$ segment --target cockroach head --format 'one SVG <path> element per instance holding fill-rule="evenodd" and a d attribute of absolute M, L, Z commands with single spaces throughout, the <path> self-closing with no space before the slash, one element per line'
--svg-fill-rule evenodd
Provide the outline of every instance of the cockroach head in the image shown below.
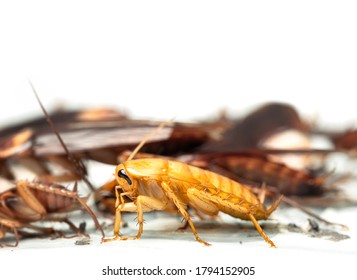
<path fill-rule="evenodd" d="M 127 172 L 123 164 L 119 164 L 116 169 L 115 174 L 114 174 L 116 179 L 119 184 L 119 185 L 123 186 L 124 184 L 128 184 L 130 187 L 133 183 L 130 177 L 129 177 Z"/>

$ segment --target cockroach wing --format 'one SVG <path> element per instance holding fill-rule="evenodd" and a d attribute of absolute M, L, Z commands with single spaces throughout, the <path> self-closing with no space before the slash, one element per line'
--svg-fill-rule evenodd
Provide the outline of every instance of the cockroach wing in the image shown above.
<path fill-rule="evenodd" d="M 67 132 L 62 132 L 61 136 L 67 147 L 70 152 L 75 153 L 104 148 L 108 148 L 121 146 L 134 145 L 138 143 L 138 139 L 142 139 L 146 135 L 153 129 L 150 127 L 128 127 L 123 128 L 85 129 Z M 56 136 L 52 134 L 44 134 L 38 136 L 35 141 L 34 150 L 36 156 L 40 156 L 54 154 L 63 154 L 63 148 L 60 144 Z M 155 135 L 148 141 L 155 142 L 165 140 L 169 138 L 172 132 L 172 127 L 166 127 Z"/>

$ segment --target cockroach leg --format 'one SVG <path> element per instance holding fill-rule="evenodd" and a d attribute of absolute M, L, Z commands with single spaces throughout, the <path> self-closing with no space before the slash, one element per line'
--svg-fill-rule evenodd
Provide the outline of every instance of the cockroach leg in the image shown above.
<path fill-rule="evenodd" d="M 135 203 L 133 202 L 128 203 L 124 203 L 123 201 L 119 201 L 116 206 L 116 214 L 114 226 L 114 236 L 111 238 L 107 238 L 102 241 L 106 242 L 113 241 L 118 239 L 125 240 L 132 240 L 140 238 L 143 232 L 143 223 L 144 225 L 143 213 L 155 210 L 163 210 L 168 204 L 164 201 L 150 197 L 144 196 L 138 196 Z M 139 226 L 138 232 L 135 236 L 129 237 L 123 237 L 119 234 L 121 222 L 121 212 L 137 212 L 137 218 Z M 124 195 L 128 195 L 128 193 L 122 193 L 117 196 L 121 200 L 120 197 Z"/>
<path fill-rule="evenodd" d="M 212 245 L 208 243 L 200 238 L 188 213 L 182 205 L 182 204 L 170 187 L 169 184 L 162 180 L 161 185 L 167 196 L 175 205 L 178 209 L 179 211 L 186 220 L 190 226 L 193 233 L 197 241 L 207 246 L 208 246 Z"/>
<path fill-rule="evenodd" d="M 115 211 L 114 230 L 114 236 L 112 237 L 106 238 L 102 238 L 102 242 L 108 242 L 116 240 L 120 238 L 121 236 L 120 232 L 121 220 L 121 214 L 122 208 L 126 207 L 125 206 L 125 203 L 123 199 L 122 201 L 121 194 L 120 192 L 119 194 L 119 186 L 116 186 L 115 189 L 116 198 L 115 207 Z"/>
<path fill-rule="evenodd" d="M 264 232 L 259 224 L 255 218 L 250 212 L 248 215 L 250 219 L 253 223 L 256 229 L 263 239 L 273 247 L 276 248 L 276 246 L 269 238 Z"/>
<path fill-rule="evenodd" d="M 17 247 L 19 242 L 19 234 L 17 228 L 21 227 L 22 226 L 19 222 L 7 219 L 2 218 L 0 217 L 0 227 L 1 225 L 2 225 L 12 230 L 12 231 L 15 236 L 15 243 L 13 244 L 8 244 L 10 243 L 1 244 L 0 242 L 0 248 L 5 247 Z M 6 232 L 6 229 L 4 230 L 0 228 L 0 239 L 1 239 L 5 236 Z"/>
<path fill-rule="evenodd" d="M 59 218 L 54 217 L 47 219 L 48 221 L 61 222 L 62 222 L 68 225 L 71 230 L 77 234 L 73 235 L 68 235 L 62 234 L 61 237 L 66 238 L 83 237 L 89 237 L 89 235 L 85 233 L 80 229 L 72 222 L 69 219 L 65 218 Z"/>
<path fill-rule="evenodd" d="M 25 224 L 21 227 L 26 228 L 36 231 L 35 233 L 33 232 L 22 231 L 20 230 L 18 231 L 21 236 L 27 238 L 31 237 L 32 238 L 36 237 L 37 238 L 43 238 L 48 236 L 49 235 L 53 237 L 53 238 L 57 238 L 59 237 L 64 238 L 66 237 L 64 233 L 61 231 L 53 229 L 55 228 L 49 227 L 42 227 L 31 224 L 27 223 L 29 224 Z"/>

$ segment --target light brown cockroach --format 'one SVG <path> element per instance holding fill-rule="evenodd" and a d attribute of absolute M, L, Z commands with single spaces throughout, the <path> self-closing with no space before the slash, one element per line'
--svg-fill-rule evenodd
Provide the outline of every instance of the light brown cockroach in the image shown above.
<path fill-rule="evenodd" d="M 280 203 L 281 197 L 273 203 L 271 207 L 266 209 L 258 198 L 247 188 L 243 185 L 219 174 L 180 162 L 161 158 L 132 159 L 150 135 L 148 135 L 139 145 L 127 160 L 117 166 L 114 174 L 117 185 L 115 189 L 116 193 L 114 232 L 114 237 L 104 239 L 105 242 L 116 240 L 139 239 L 143 232 L 143 213 L 155 210 L 162 210 L 170 212 L 178 211 L 188 223 L 197 241 L 206 245 L 210 244 L 200 238 L 187 211 L 187 207 L 204 214 L 215 217 L 220 211 L 237 218 L 252 221 L 258 232 L 271 247 L 276 247 L 258 224 L 257 220 L 267 219 Z M 121 212 L 136 212 L 139 226 L 137 235 L 132 237 L 122 237 L 120 234 Z"/>
<path fill-rule="evenodd" d="M 262 155 L 239 153 L 190 154 L 171 157 L 142 153 L 137 153 L 135 157 L 140 159 L 147 158 L 158 158 L 177 161 L 212 171 L 229 178 L 242 184 L 249 189 L 255 194 L 262 194 L 262 186 L 264 186 L 264 194 L 270 197 L 283 194 L 282 201 L 291 206 L 299 209 L 306 214 L 316 219 L 329 225 L 339 226 L 346 229 L 346 226 L 326 220 L 305 207 L 295 200 L 299 197 L 303 199 L 319 197 L 325 194 L 331 194 L 332 190 L 326 189 L 323 184 L 325 180 L 330 174 L 325 174 L 324 176 L 316 177 L 309 173 L 301 170 L 297 170 L 283 164 L 272 161 Z M 105 184 L 95 192 L 95 198 L 96 204 L 100 211 L 107 212 L 115 215 L 115 204 L 116 198 L 115 187 L 118 181 L 114 180 Z M 131 151 L 125 151 L 118 156 L 118 162 L 125 162 L 130 157 Z M 123 197 L 127 202 L 128 198 L 124 196 Z"/>
<path fill-rule="evenodd" d="M 7 246 L 17 246 L 18 244 L 20 235 L 25 236 L 32 235 L 22 229 L 28 228 L 33 230 L 39 234 L 49 234 L 58 233 L 63 234 L 51 228 L 44 228 L 33 225 L 34 222 L 47 221 L 64 222 L 78 235 L 83 235 L 82 231 L 73 224 L 68 218 L 57 215 L 70 212 L 83 208 L 91 217 L 95 225 L 104 239 L 104 233 L 95 215 L 86 203 L 87 197 L 80 197 L 77 192 L 76 187 L 71 191 L 61 185 L 36 182 L 30 182 L 22 180 L 17 182 L 15 186 L 4 189 L 0 194 L 0 239 L 9 231 L 13 232 L 16 240 L 15 244 L 0 244 L 0 247 Z"/>

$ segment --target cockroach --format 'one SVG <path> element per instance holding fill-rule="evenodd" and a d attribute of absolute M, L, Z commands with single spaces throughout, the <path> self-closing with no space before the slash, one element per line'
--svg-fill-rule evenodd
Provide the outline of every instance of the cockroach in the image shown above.
<path fill-rule="evenodd" d="M 86 203 L 87 197 L 82 198 L 78 196 L 76 184 L 72 192 L 61 185 L 47 182 L 30 182 L 23 180 L 17 182 L 15 187 L 3 190 L 0 194 L 0 203 L 1 223 L 3 227 L 11 230 L 15 234 L 17 246 L 19 235 L 18 227 L 34 227 L 31 223 L 38 221 L 58 221 L 67 223 L 78 235 L 82 231 L 66 218 L 54 218 L 55 214 L 77 210 L 82 207 L 89 213 L 98 229 L 102 234 L 103 239 L 105 235 L 95 215 Z M 86 170 L 82 161 L 74 156 L 69 151 L 52 120 L 40 100 L 32 84 L 30 83 L 34 93 L 45 116 L 47 121 L 64 151 L 65 157 L 75 175 L 79 176 L 79 179 L 83 179 L 91 189 L 94 189 L 86 176 Z M 21 139 L 28 137 L 17 137 Z M 3 229 L 1 235 L 5 232 Z"/>
<path fill-rule="evenodd" d="M 206 152 L 239 152 L 250 149 L 261 148 L 264 141 L 273 135 L 281 132 L 285 130 L 295 130 L 304 133 L 308 131 L 308 125 L 303 121 L 294 107 L 288 104 L 282 103 L 267 103 L 256 109 L 243 118 L 238 120 L 223 132 L 221 139 L 207 142 L 199 147 L 199 151 Z"/>
<path fill-rule="evenodd" d="M 77 234 L 82 234 L 81 230 L 77 228 L 74 224 L 64 217 L 56 217 L 57 214 L 70 212 L 83 208 L 90 215 L 96 226 L 104 239 L 104 233 L 95 215 L 86 203 L 87 197 L 79 197 L 76 187 L 71 191 L 61 185 L 36 182 L 30 182 L 22 180 L 16 183 L 16 186 L 8 188 L 0 194 L 0 225 L 12 231 L 15 235 L 16 240 L 15 247 L 18 243 L 20 233 L 18 229 L 25 228 L 31 228 L 41 232 L 45 231 L 50 232 L 55 232 L 54 230 L 35 227 L 30 223 L 41 221 L 55 221 L 67 223 Z M 4 236 L 5 230 L 0 228 L 0 237 Z"/>
<path fill-rule="evenodd" d="M 46 118 L 50 118 L 56 125 L 56 129 L 61 135 L 69 151 L 75 156 L 84 159 L 91 159 L 108 164 L 117 164 L 116 159 L 117 154 L 125 150 L 134 149 L 140 141 L 146 135 L 153 129 L 159 125 L 159 122 L 146 120 L 135 120 L 125 117 L 118 111 L 106 109 L 96 110 L 61 111 L 50 114 Z M 144 148 L 146 152 L 158 154 L 171 155 L 183 152 L 189 152 L 208 141 L 212 136 L 220 133 L 216 131 L 221 131 L 220 124 L 196 124 L 176 122 L 170 126 L 164 128 L 151 139 L 147 143 Z M 48 126 L 45 118 L 37 118 L 30 122 L 3 128 L 0 131 L 0 140 L 9 138 L 12 135 L 25 128 L 31 129 L 33 133 L 31 149 L 27 156 L 44 161 L 59 156 L 67 156 L 61 144 Z M 1 157 L 1 141 L 0 143 L 0 159 Z"/>
<path fill-rule="evenodd" d="M 136 158 L 158 158 L 179 161 L 205 169 L 209 170 L 229 178 L 243 184 L 255 194 L 261 194 L 263 189 L 263 194 L 271 196 L 284 194 L 281 200 L 287 204 L 300 210 L 306 214 L 326 224 L 340 227 L 348 230 L 347 226 L 326 220 L 319 216 L 296 201 L 296 197 L 309 198 L 314 198 L 332 191 L 324 186 L 324 181 L 331 175 L 330 173 L 317 177 L 307 172 L 301 170 L 297 170 L 283 164 L 277 163 L 270 160 L 262 154 L 239 153 L 203 154 L 198 153 L 194 154 L 181 155 L 176 157 L 171 157 L 149 154 L 140 152 L 135 155 Z M 115 202 L 116 198 L 115 193 L 116 179 L 107 183 L 97 190 L 95 195 L 96 203 L 100 210 L 106 212 L 115 213 Z M 131 155 L 131 151 L 125 151 L 118 156 L 118 162 L 125 162 Z"/>
<path fill-rule="evenodd" d="M 0 128 L 0 176 L 14 181 L 16 175 L 14 166 L 20 166 L 35 174 L 39 181 L 46 182 L 67 182 L 81 180 L 86 180 L 86 167 L 79 162 L 87 159 L 109 164 L 119 164 L 116 160 L 117 154 L 126 149 L 133 149 L 148 132 L 158 125 L 156 121 L 130 119 L 120 111 L 108 108 L 66 111 L 68 110 L 58 110 L 51 114 L 45 113 L 43 117 L 39 117 L 22 123 Z M 161 154 L 176 154 L 182 152 L 188 152 L 210 139 L 211 134 L 219 134 L 215 131 L 221 124 L 199 124 L 181 123 L 177 122 L 163 129 L 148 141 L 144 148 L 146 152 Z M 58 138 L 57 134 L 61 134 L 62 144 Z M 55 129 L 53 124 L 49 127 L 48 122 L 56 124 Z M 94 191 L 93 187 L 87 183 L 90 189 Z M 31 82 L 32 90 L 36 92 Z"/>
<path fill-rule="evenodd" d="M 224 176 L 196 167 L 181 162 L 157 158 L 137 159 L 132 159 L 145 142 L 156 131 L 152 131 L 136 148 L 126 162 L 120 164 L 116 167 L 114 176 L 118 185 L 115 189 L 116 193 L 114 232 L 114 237 L 104 239 L 105 242 L 119 239 L 123 240 L 140 238 L 143 232 L 143 213 L 155 210 L 178 211 L 188 223 L 197 241 L 206 245 L 211 245 L 200 238 L 187 211 L 187 207 L 191 208 L 210 216 L 216 216 L 220 211 L 237 218 L 251 221 L 262 238 L 272 247 L 277 247 L 264 232 L 257 221 L 267 219 L 280 203 L 281 197 L 272 204 L 267 210 L 258 198 L 245 186 Z M 122 237 L 120 233 L 121 217 L 121 212 L 136 212 L 139 226 L 136 236 L 130 237 Z M 125 202 L 125 197 L 132 202 Z"/>

